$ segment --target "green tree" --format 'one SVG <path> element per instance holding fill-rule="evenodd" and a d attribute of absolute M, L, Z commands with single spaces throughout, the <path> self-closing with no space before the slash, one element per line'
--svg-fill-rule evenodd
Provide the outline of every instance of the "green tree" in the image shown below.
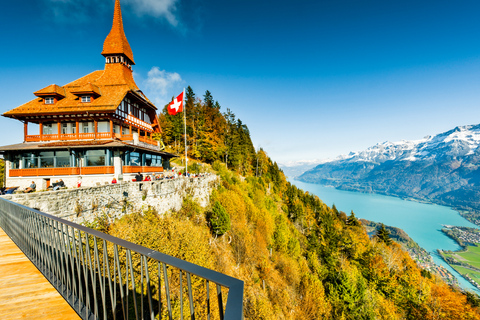
<path fill-rule="evenodd" d="M 230 218 L 225 209 L 220 203 L 219 201 L 215 201 L 214 206 L 213 204 L 212 210 L 207 213 L 207 219 L 210 223 L 211 227 L 213 233 L 217 235 L 222 235 L 230 229 L 231 225 Z"/>
<path fill-rule="evenodd" d="M 350 215 L 347 220 L 347 224 L 351 226 L 359 226 L 360 224 L 360 223 L 356 217 L 353 211 L 354 210 L 352 210 Z"/>
<path fill-rule="evenodd" d="M 380 240 L 384 242 L 385 244 L 389 245 L 393 242 L 392 241 L 390 237 L 390 232 L 386 229 L 384 224 L 381 224 L 379 228 L 377 230 L 375 234 L 375 237 Z"/>

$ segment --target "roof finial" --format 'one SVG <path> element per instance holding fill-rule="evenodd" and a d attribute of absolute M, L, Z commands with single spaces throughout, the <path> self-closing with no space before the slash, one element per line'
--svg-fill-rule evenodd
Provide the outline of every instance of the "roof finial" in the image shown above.
<path fill-rule="evenodd" d="M 133 54 L 130 46 L 124 32 L 123 25 L 120 3 L 120 0 L 115 0 L 115 4 L 113 21 L 112 28 L 110 32 L 105 40 L 103 47 L 102 55 L 106 56 L 111 55 L 123 55 L 130 60 L 131 64 L 135 64 L 133 58 Z"/>

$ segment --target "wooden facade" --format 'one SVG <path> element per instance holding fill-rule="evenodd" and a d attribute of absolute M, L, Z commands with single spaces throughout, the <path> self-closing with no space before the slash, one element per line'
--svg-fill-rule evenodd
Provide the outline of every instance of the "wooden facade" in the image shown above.
<path fill-rule="evenodd" d="M 156 113 L 157 109 L 136 85 L 132 75 L 133 54 L 123 30 L 120 2 L 116 0 L 112 28 L 104 43 L 102 54 L 105 58 L 105 68 L 91 73 L 81 78 L 62 86 L 53 84 L 34 92 L 36 98 L 18 107 L 4 113 L 3 116 L 22 121 L 24 125 L 23 144 L 0 147 L 0 150 L 7 162 L 8 178 L 59 176 L 112 175 L 120 178 L 123 174 L 163 172 L 165 166 L 169 168 L 169 159 L 176 156 L 160 150 L 160 144 L 154 137 L 162 132 Z M 34 125 L 38 125 L 38 132 L 29 132 Z M 12 180 L 13 185 L 19 180 Z"/>

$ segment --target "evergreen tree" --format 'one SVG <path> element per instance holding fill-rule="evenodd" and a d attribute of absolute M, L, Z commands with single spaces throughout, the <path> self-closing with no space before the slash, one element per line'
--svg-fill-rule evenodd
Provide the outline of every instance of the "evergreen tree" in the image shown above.
<path fill-rule="evenodd" d="M 230 218 L 225 209 L 218 201 L 215 201 L 211 211 L 207 213 L 207 218 L 210 223 L 211 227 L 213 233 L 217 235 L 222 235 L 230 229 L 231 225 Z"/>
<path fill-rule="evenodd" d="M 219 102 L 214 100 L 210 91 L 206 90 L 203 102 L 197 99 L 192 88 L 189 85 L 186 89 L 185 105 L 186 115 L 186 129 L 188 149 L 188 156 L 209 163 L 219 160 L 225 163 L 229 167 L 245 176 L 254 172 L 257 158 L 256 152 L 252 142 L 248 128 L 240 119 L 236 119 L 235 114 L 228 108 L 225 114 L 220 113 L 221 106 Z M 183 125 L 183 117 L 168 115 L 166 106 L 159 116 L 163 140 L 167 147 L 166 150 L 174 153 L 181 154 L 185 151 L 183 141 L 185 139 Z M 263 161 L 265 166 L 267 161 Z"/>
<path fill-rule="evenodd" d="M 352 210 L 350 215 L 347 220 L 347 224 L 351 226 L 359 226 L 360 224 L 360 223 L 356 217 L 353 211 L 354 210 Z"/>
<path fill-rule="evenodd" d="M 208 91 L 210 90 L 206 90 L 204 96 L 204 103 L 207 108 L 211 108 L 214 107 L 214 102 L 212 94 Z"/>
<path fill-rule="evenodd" d="M 379 228 L 377 230 L 375 234 L 375 237 L 380 240 L 384 242 L 385 244 L 389 245 L 393 242 L 392 241 L 390 237 L 390 232 L 386 229 L 384 224 L 381 224 Z"/>

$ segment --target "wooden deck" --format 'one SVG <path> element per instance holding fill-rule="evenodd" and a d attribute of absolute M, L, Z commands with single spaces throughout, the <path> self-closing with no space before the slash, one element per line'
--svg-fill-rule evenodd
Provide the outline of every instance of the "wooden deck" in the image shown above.
<path fill-rule="evenodd" d="M 50 283 L 38 270 L 14 243 L 5 233 L 0 227 L 0 319 L 4 320 L 17 319 L 81 319 L 77 314 Z"/>

